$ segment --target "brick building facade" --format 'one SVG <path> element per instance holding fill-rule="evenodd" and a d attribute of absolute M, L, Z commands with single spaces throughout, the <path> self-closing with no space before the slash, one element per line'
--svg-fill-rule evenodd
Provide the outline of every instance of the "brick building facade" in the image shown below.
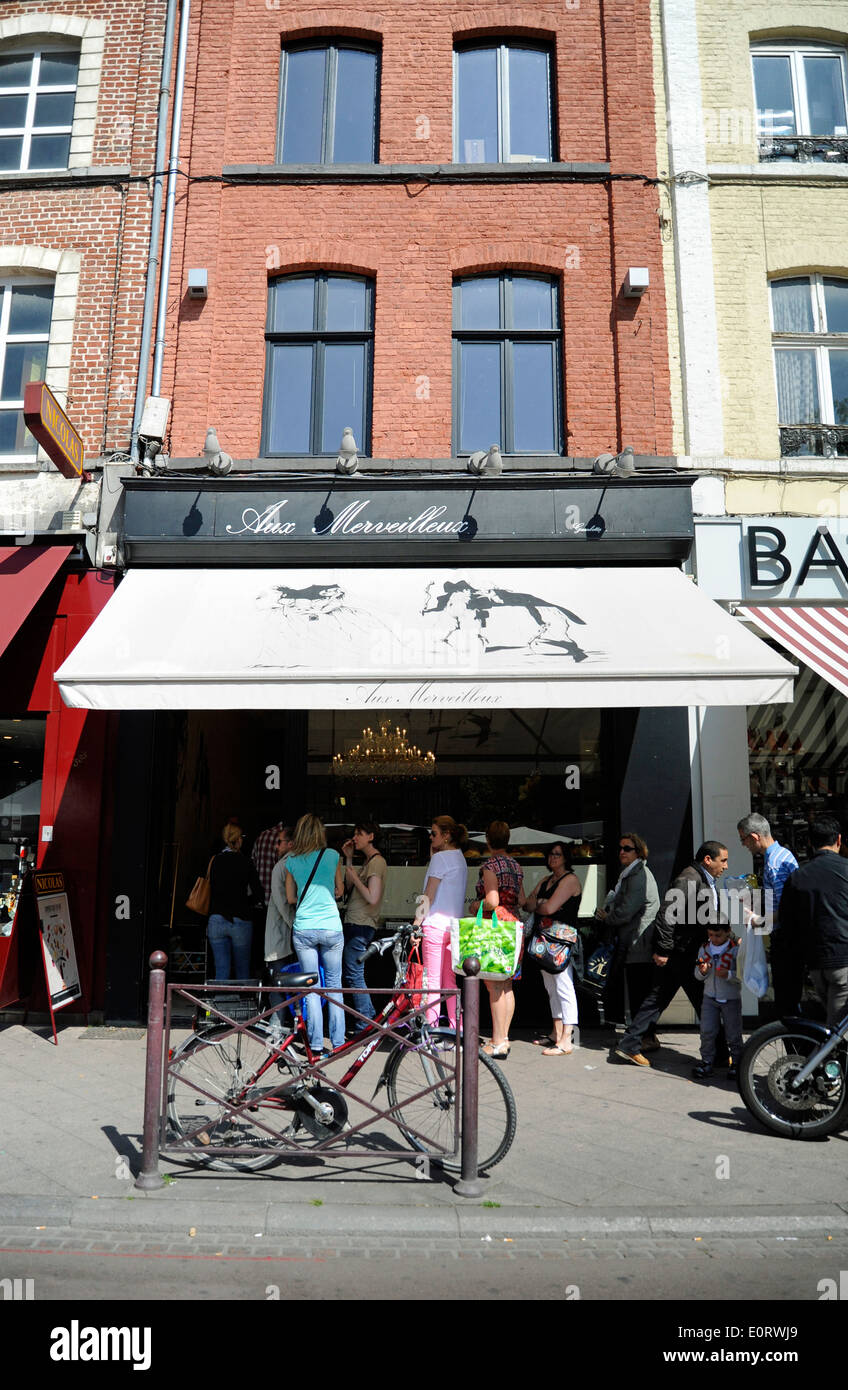
<path fill-rule="evenodd" d="M 629 443 L 640 454 L 669 454 L 671 446 L 667 337 L 658 229 L 651 40 L 647 3 L 599 6 L 597 0 L 499 7 L 434 3 L 423 13 L 406 3 L 391 3 L 374 12 L 352 7 L 305 9 L 297 4 L 218 0 L 193 12 L 181 168 L 191 176 L 178 210 L 163 393 L 173 398 L 169 446 L 174 458 L 198 454 L 209 422 L 217 425 L 222 446 L 237 459 L 267 454 L 262 432 L 268 286 L 277 276 L 317 270 L 358 274 L 374 282 L 373 410 L 370 453 L 374 458 L 448 458 L 457 452 L 452 441 L 451 284 L 457 277 L 515 271 L 550 277 L 561 293 L 563 428 L 561 453 L 582 457 Z M 278 163 L 281 55 L 307 43 L 369 45 L 379 64 L 377 163 L 367 166 Z M 454 50 L 495 40 L 550 54 L 552 151 L 546 162 L 485 165 L 453 159 Z M 629 266 L 648 267 L 652 285 L 640 300 L 622 297 L 621 288 Z M 187 271 L 196 266 L 208 270 L 209 300 L 199 303 L 186 298 Z"/>
<path fill-rule="evenodd" d="M 76 76 L 71 136 L 66 168 L 12 167 L 12 151 L 0 176 L 0 275 L 27 270 L 48 280 L 56 277 L 46 379 L 82 435 L 89 460 L 128 447 L 134 402 L 142 305 L 147 269 L 151 177 L 154 166 L 165 0 L 33 0 L 4 5 L 0 19 L 0 54 L 63 51 L 80 56 Z"/>
<path fill-rule="evenodd" d="M 97 568 L 97 517 L 105 470 L 129 455 L 149 250 L 150 214 L 167 0 L 7 0 L 0 9 L 0 566 L 0 966 L 0 1006 L 13 1003 L 36 986 L 33 1007 L 45 1006 L 33 960 L 30 917 L 16 926 L 20 859 L 66 875 L 79 976 L 75 1007 L 87 1011 L 102 1003 L 108 891 L 110 801 L 116 721 L 109 715 L 67 709 L 52 675 L 106 603 L 114 588 L 114 569 Z M 24 429 L 22 407 L 26 384 L 43 379 L 81 437 L 87 476 L 66 478 Z"/>

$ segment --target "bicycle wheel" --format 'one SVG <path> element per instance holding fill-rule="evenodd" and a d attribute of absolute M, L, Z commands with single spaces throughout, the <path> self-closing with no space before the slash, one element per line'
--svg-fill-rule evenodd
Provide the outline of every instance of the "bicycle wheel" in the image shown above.
<path fill-rule="evenodd" d="M 461 1168 L 460 1155 L 444 1157 L 444 1149 L 453 1149 L 456 1108 L 456 1081 L 452 1074 L 456 1064 L 456 1036 L 453 1031 L 432 1029 L 421 1043 L 397 1047 L 388 1058 L 385 1071 L 386 1087 L 390 1105 L 401 1107 L 397 1116 L 402 1132 L 413 1147 L 429 1154 L 447 1171 L 458 1172 Z M 498 1065 L 481 1052 L 479 1056 L 478 1091 L 478 1168 L 481 1172 L 496 1165 L 510 1149 L 515 1133 L 517 1120 L 515 1103 L 509 1084 Z M 434 1086 L 434 1090 L 416 1099 L 417 1093 Z"/>
<path fill-rule="evenodd" d="M 757 1031 L 744 1048 L 739 1066 L 739 1088 L 746 1106 L 758 1121 L 775 1134 L 796 1139 L 814 1139 L 834 1132 L 846 1122 L 846 1096 L 845 1051 L 840 1047 L 816 1068 L 797 1091 L 790 1090 L 790 1083 L 819 1045 L 814 1039 L 775 1021 Z"/>
<path fill-rule="evenodd" d="M 269 1150 L 278 1135 L 294 1138 L 300 1127 L 300 1114 L 281 1092 L 278 1098 L 271 1094 L 300 1075 L 296 1063 L 284 1054 L 251 1085 L 251 1081 L 267 1061 L 271 1047 L 265 1036 L 224 1026 L 211 1028 L 188 1039 L 172 1058 L 168 1080 L 168 1117 L 171 1137 L 189 1141 L 185 1152 L 211 1168 L 255 1171 L 278 1163 L 288 1150 L 288 1145 L 280 1144 L 279 1151 Z M 255 1146 L 262 1151 L 224 1156 L 215 1152 L 220 1148 L 249 1148 Z"/>

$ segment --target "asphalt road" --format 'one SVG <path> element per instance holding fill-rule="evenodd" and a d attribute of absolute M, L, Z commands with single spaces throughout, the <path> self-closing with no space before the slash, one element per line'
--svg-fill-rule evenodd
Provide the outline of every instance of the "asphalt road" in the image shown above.
<path fill-rule="evenodd" d="M 35 1301 L 58 1300 L 81 1304 L 96 1300 L 222 1300 L 262 1302 L 361 1299 L 396 1300 L 425 1299 L 459 1301 L 493 1298 L 566 1301 L 637 1300 L 692 1302 L 694 1315 L 701 1300 L 721 1300 L 738 1305 L 821 1301 L 823 1280 L 839 1281 L 840 1271 L 848 1268 L 848 1239 L 824 1236 L 741 1238 L 722 1237 L 521 1239 L 407 1240 L 402 1243 L 351 1238 L 303 1244 L 273 1242 L 257 1236 L 250 1245 L 222 1240 L 116 1238 L 116 1233 L 49 1232 L 35 1239 L 30 1232 L 0 1232 L 0 1278 L 31 1279 Z M 759 1307 L 756 1321 L 766 1316 Z"/>

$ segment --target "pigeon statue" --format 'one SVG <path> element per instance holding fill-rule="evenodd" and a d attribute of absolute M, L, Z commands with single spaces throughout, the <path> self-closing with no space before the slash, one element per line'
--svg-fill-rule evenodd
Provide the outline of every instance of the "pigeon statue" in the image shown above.
<path fill-rule="evenodd" d="M 498 444 L 492 444 L 488 452 L 483 461 L 483 472 L 490 476 L 499 476 L 503 470 L 503 462 L 500 450 Z"/>
<path fill-rule="evenodd" d="M 503 470 L 503 462 L 501 453 L 498 444 L 493 444 L 486 453 L 479 451 L 471 454 L 468 460 L 468 471 L 475 475 L 499 476 Z"/>
<path fill-rule="evenodd" d="M 616 456 L 608 452 L 600 453 L 594 460 L 592 472 L 600 474 L 609 474 L 616 465 Z"/>
<path fill-rule="evenodd" d="M 359 464 L 357 445 L 354 436 L 352 427 L 344 427 L 338 455 L 336 462 L 336 471 L 341 474 L 352 475 L 356 472 Z"/>
<path fill-rule="evenodd" d="M 634 454 L 634 449 L 630 446 L 625 446 L 618 456 L 613 472 L 614 476 L 621 478 L 628 478 L 632 476 L 636 470 Z"/>
<path fill-rule="evenodd" d="M 211 472 L 218 475 L 224 475 L 230 472 L 233 462 L 232 457 L 221 449 L 215 427 L 211 426 L 207 429 L 206 439 L 203 450 L 203 455 Z"/>

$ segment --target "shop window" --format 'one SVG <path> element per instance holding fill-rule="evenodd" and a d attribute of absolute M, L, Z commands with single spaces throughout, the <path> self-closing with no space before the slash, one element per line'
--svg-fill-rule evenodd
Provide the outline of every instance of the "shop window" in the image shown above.
<path fill-rule="evenodd" d="M 337 755 L 349 755 L 356 744 L 362 747 L 364 726 L 378 727 L 368 712 L 313 710 L 308 719 L 308 802 L 327 823 L 331 840 L 348 833 L 351 816 L 372 819 L 383 825 L 389 862 L 410 868 L 409 890 L 418 893 L 429 854 L 428 832 L 432 819 L 449 807 L 451 815 L 474 831 L 467 855 L 471 866 L 486 857 L 484 829 L 494 819 L 506 820 L 513 829 L 510 852 L 543 872 L 546 850 L 543 832 L 565 836 L 572 844 L 574 861 L 604 863 L 603 822 L 605 802 L 600 711 L 594 710 L 411 710 L 389 721 L 401 740 L 435 756 L 433 775 L 351 776 L 348 769 L 337 767 Z M 400 915 L 400 902 L 388 915 Z"/>
<path fill-rule="evenodd" d="M 486 449 L 495 442 L 505 454 L 559 453 L 562 439 L 560 395 L 561 343 L 557 284 L 548 277 L 505 274 L 458 279 L 454 284 L 453 301 L 455 453 L 464 454 Z"/>
<path fill-rule="evenodd" d="M 749 765 L 752 809 L 766 816 L 776 839 L 803 860 L 809 858 L 808 830 L 810 821 L 820 814 L 834 815 L 845 825 L 848 821 L 848 705 L 841 692 L 811 669 L 802 665 L 796 681 L 793 704 L 748 707 Z M 797 657 L 771 641 L 767 644 L 788 660 L 797 661 Z"/>
<path fill-rule="evenodd" d="M 281 61 L 278 158 L 281 163 L 310 164 L 375 163 L 377 158 L 378 51 L 374 47 L 351 43 L 295 45 L 283 49 Z"/>
<path fill-rule="evenodd" d="M 454 102 L 455 124 L 454 161 L 460 163 L 549 162 L 553 159 L 553 132 L 550 52 L 548 48 L 513 42 L 490 42 L 459 46 L 454 53 Z"/>
<path fill-rule="evenodd" d="M 31 170 L 59 170 L 68 168 L 78 79 L 79 49 L 44 44 L 24 50 L 4 50 L 0 55 L 0 171 Z"/>
<path fill-rule="evenodd" d="M 21 864 L 31 862 L 37 845 L 41 795 L 45 731 L 45 719 L 32 718 L 7 718 L 0 720 L 0 937 L 9 934 L 21 883 L 20 874 Z"/>
<path fill-rule="evenodd" d="M 363 278 L 343 275 L 320 274 L 287 276 L 270 283 L 268 311 L 264 443 L 265 455 L 335 455 L 338 451 L 344 427 L 351 426 L 361 454 L 370 451 L 370 407 L 373 346 L 373 282 Z"/>
<path fill-rule="evenodd" d="M 24 425 L 23 417 L 24 389 L 29 382 L 44 380 L 46 370 L 53 300 L 53 282 L 13 278 L 0 282 L 0 457 L 28 459 L 34 457 L 37 449 L 36 441 Z"/>
<path fill-rule="evenodd" d="M 782 454 L 848 456 L 848 279 L 813 275 L 773 280 L 770 286 L 775 367 Z"/>
<path fill-rule="evenodd" d="M 761 157 L 832 159 L 845 158 L 848 151 L 848 70 L 845 49 L 825 44 L 795 41 L 756 44 L 752 49 L 753 76 Z"/>

